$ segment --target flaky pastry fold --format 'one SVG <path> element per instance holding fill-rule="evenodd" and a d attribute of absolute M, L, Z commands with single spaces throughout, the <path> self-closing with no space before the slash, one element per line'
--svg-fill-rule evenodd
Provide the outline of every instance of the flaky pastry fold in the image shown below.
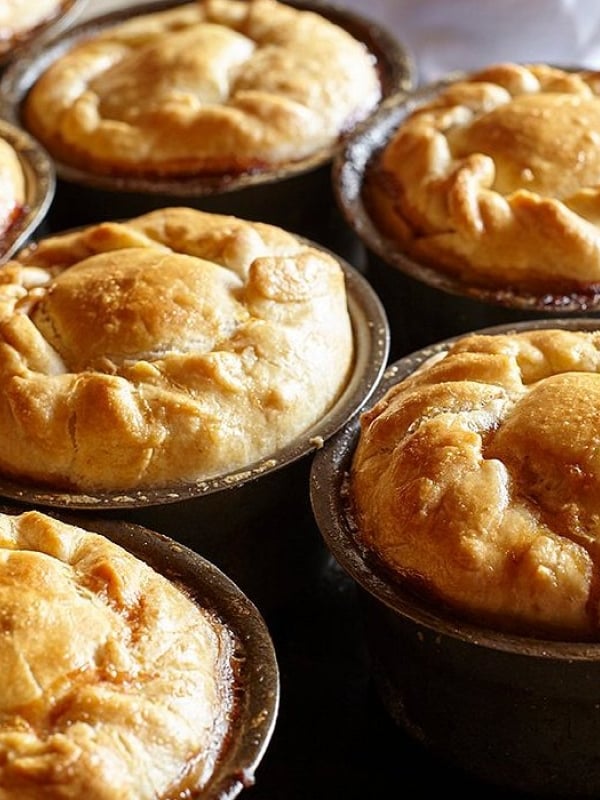
<path fill-rule="evenodd" d="M 362 415 L 360 434 L 351 469 L 350 492 L 360 540 L 398 577 L 434 601 L 469 617 L 507 629 L 579 638 L 600 638 L 600 610 L 597 590 L 600 530 L 600 332 L 551 329 L 493 335 L 473 334 L 461 338 L 439 357 L 391 387 L 381 399 Z"/>
<path fill-rule="evenodd" d="M 441 85 L 409 111 L 375 159 L 366 181 L 366 194 L 374 223 L 413 257 L 467 283 L 500 289 L 508 287 L 534 291 L 578 291 L 600 286 L 600 73 L 589 71 L 568 71 L 543 64 L 497 64 Z"/>
<path fill-rule="evenodd" d="M 275 454 L 317 423 L 339 397 L 349 378 L 354 352 L 344 273 L 339 262 L 331 255 L 279 228 L 185 208 L 167 208 L 121 223 L 108 222 L 40 240 L 0 269 L 0 470 L 6 475 L 51 486 L 84 490 L 103 490 L 166 486 L 206 479 L 233 471 Z"/>
<path fill-rule="evenodd" d="M 375 59 L 363 43 L 318 13 L 300 10 L 274 0 L 198 0 L 113 24 L 79 41 L 57 59 L 36 80 L 23 104 L 23 118 L 27 127 L 56 158 L 94 173 L 165 177 L 270 170 L 304 158 L 334 144 L 342 133 L 371 111 L 382 95 Z"/>

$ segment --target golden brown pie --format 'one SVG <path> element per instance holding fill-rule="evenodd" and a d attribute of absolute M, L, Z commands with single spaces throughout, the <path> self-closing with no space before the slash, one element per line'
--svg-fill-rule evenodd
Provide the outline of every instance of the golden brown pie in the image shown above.
<path fill-rule="evenodd" d="M 521 65 L 505 62 L 444 84 L 410 109 L 372 163 L 364 192 L 377 227 L 399 242 L 403 250 L 418 261 L 435 266 L 443 272 L 472 283 L 496 288 L 515 287 L 538 292 L 587 289 L 600 285 L 600 73 L 588 71 L 567 71 L 542 64 Z"/>
<path fill-rule="evenodd" d="M 362 418 L 359 439 L 352 466 L 351 495 L 361 540 L 393 572 L 431 598 L 479 620 L 504 628 L 592 638 L 600 637 L 600 611 L 597 587 L 600 529 L 600 331 L 541 330 L 492 335 L 467 335 L 395 385 Z"/>
<path fill-rule="evenodd" d="M 333 256 L 279 228 L 184 208 L 167 208 L 121 223 L 104 223 L 40 240 L 0 269 L 0 439 L 0 469 L 4 474 L 57 487 L 98 490 L 171 485 L 226 473 L 275 454 L 323 417 L 346 385 L 353 359 L 353 338 L 342 267 Z"/>
<path fill-rule="evenodd" d="M 100 30 L 80 41 L 60 57 L 36 80 L 24 103 L 23 116 L 26 126 L 58 160 L 97 173 L 120 175 L 179 176 L 270 169 L 299 160 L 335 143 L 341 134 L 372 110 L 382 95 L 375 61 L 365 45 L 318 13 L 296 9 L 276 0 L 200 0 L 132 18 Z"/>
<path fill-rule="evenodd" d="M 15 516 L 0 514 L 0 669 L 0 794 L 4 800 L 63 800 L 69 798 L 151 800 L 182 795 L 174 791 L 192 768 L 200 786 L 206 783 L 223 748 L 234 705 L 233 637 L 224 624 L 208 610 L 193 602 L 174 584 L 109 539 L 33 510 Z"/>

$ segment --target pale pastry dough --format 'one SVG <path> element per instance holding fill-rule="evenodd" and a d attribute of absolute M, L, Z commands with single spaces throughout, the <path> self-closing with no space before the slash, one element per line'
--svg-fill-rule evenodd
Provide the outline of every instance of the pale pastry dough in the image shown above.
<path fill-rule="evenodd" d="M 365 193 L 375 225 L 398 242 L 409 255 L 459 279 L 484 286 L 503 289 L 515 287 L 540 293 L 587 291 L 600 285 L 600 73 L 587 71 L 569 72 L 542 64 L 522 65 L 507 63 L 492 66 L 443 86 L 424 103 L 420 103 L 398 126 L 373 163 L 366 180 Z"/>
<path fill-rule="evenodd" d="M 0 138 L 0 250 L 3 235 L 4 237 L 23 213 L 26 199 L 26 179 L 20 159 L 12 145 L 7 140 Z"/>
<path fill-rule="evenodd" d="M 78 43 L 60 57 L 37 79 L 24 102 L 23 118 L 27 127 L 57 159 L 99 174 L 173 176 L 268 170 L 310 156 L 336 142 L 341 134 L 372 110 L 382 95 L 375 59 L 363 43 L 317 13 L 299 10 L 273 0 L 200 0 L 137 17 L 101 30 Z"/>
<path fill-rule="evenodd" d="M 169 485 L 216 476 L 272 456 L 321 419 L 345 388 L 353 362 L 353 337 L 342 266 L 333 256 L 276 227 L 184 208 L 167 208 L 121 223 L 104 223 L 38 241 L 0 270 L 0 469 L 6 475 L 75 489 L 102 490 Z"/>
<path fill-rule="evenodd" d="M 567 331 L 558 328 L 500 335 L 470 335 L 460 339 L 446 354 L 391 387 L 383 398 L 363 414 L 351 472 L 351 496 L 361 541 L 399 577 L 419 587 L 426 595 L 474 618 L 507 629 L 578 638 L 600 638 L 600 610 L 597 582 L 600 554 L 600 332 Z"/>
<path fill-rule="evenodd" d="M 179 795 L 175 790 L 192 768 L 200 786 L 207 784 L 233 719 L 235 678 L 232 662 L 235 640 L 222 621 L 187 597 L 174 584 L 105 537 L 59 521 L 35 510 L 15 516 L 0 514 L 0 670 L 0 796 L 5 800 L 115 800 L 155 800 Z"/>

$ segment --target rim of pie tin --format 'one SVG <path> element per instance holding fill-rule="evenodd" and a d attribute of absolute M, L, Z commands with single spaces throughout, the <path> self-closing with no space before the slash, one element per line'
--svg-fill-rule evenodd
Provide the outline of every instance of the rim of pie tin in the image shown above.
<path fill-rule="evenodd" d="M 304 174 L 332 162 L 333 156 L 341 147 L 345 134 L 333 145 L 297 161 L 279 165 L 274 169 L 230 175 L 216 175 L 160 178 L 139 176 L 118 176 L 100 175 L 53 158 L 57 176 L 69 182 L 101 190 L 186 197 L 206 197 L 240 190 Z M 15 59 L 9 64 L 0 80 L 0 115 L 21 126 L 20 108 L 24 98 L 39 76 L 74 44 L 105 29 L 135 16 L 162 11 L 185 4 L 180 0 L 162 0 L 152 3 L 141 3 L 91 18 L 27 51 L 24 57 Z M 375 57 L 381 76 L 383 98 L 392 97 L 413 88 L 415 76 L 414 62 L 407 49 L 382 25 L 358 13 L 315 0 L 287 0 L 287 4 L 299 9 L 318 13 L 347 30 L 366 45 Z"/>
<path fill-rule="evenodd" d="M 344 219 L 367 248 L 389 267 L 437 290 L 497 306 L 536 313 L 555 314 L 583 313 L 600 311 L 600 282 L 589 291 L 557 292 L 531 292 L 508 286 L 504 288 L 477 286 L 460 280 L 431 264 L 415 260 L 403 250 L 401 245 L 378 229 L 367 208 L 362 194 L 364 178 L 373 161 L 409 114 L 450 84 L 470 73 L 458 70 L 438 81 L 422 86 L 415 90 L 386 99 L 375 112 L 352 131 L 333 158 L 332 177 L 334 196 Z M 555 65 L 566 71 L 575 71 L 576 67 Z"/>
<path fill-rule="evenodd" d="M 28 29 L 0 41 L 0 68 L 15 59 L 20 58 L 25 49 L 51 37 L 57 36 L 60 32 L 65 30 L 79 15 L 87 7 L 88 0 L 64 0 L 57 11 Z"/>
<path fill-rule="evenodd" d="M 210 778 L 202 788 L 189 787 L 186 794 L 187 800 L 231 800 L 254 783 L 254 775 L 267 750 L 277 723 L 280 701 L 280 674 L 274 643 L 263 616 L 248 596 L 218 567 L 198 553 L 166 536 L 134 523 L 98 517 L 80 515 L 64 510 L 51 509 L 41 512 L 61 521 L 104 536 L 151 567 L 185 592 L 193 602 L 213 613 L 234 636 L 234 659 L 239 668 L 242 690 L 236 698 L 237 705 L 230 738 L 216 762 Z M 22 514 L 25 510 L 0 501 L 0 512 L 15 515 Z"/>
<path fill-rule="evenodd" d="M 360 545 L 356 537 L 356 527 L 345 504 L 347 477 L 360 432 L 360 419 L 357 415 L 338 431 L 315 456 L 311 465 L 310 484 L 311 503 L 316 522 L 328 550 L 346 573 L 367 593 L 394 612 L 439 635 L 500 651 L 513 652 L 542 659 L 562 659 L 568 662 L 600 658 L 600 642 L 548 639 L 505 632 L 466 620 L 446 609 L 440 612 L 433 605 L 372 567 L 365 548 Z M 409 354 L 390 364 L 369 401 L 368 407 L 372 407 L 390 388 L 411 374 L 427 360 L 444 352 L 454 342 L 472 334 L 500 334 L 532 330 L 559 328 L 570 330 L 600 330 L 600 320 L 581 317 L 533 320 L 492 326 L 457 335 L 440 341 Z"/>
<path fill-rule="evenodd" d="M 69 509 L 95 510 L 126 509 L 175 503 L 238 487 L 262 476 L 282 469 L 317 450 L 368 401 L 385 370 L 390 351 L 390 329 L 386 314 L 379 298 L 366 279 L 343 259 L 320 245 L 315 244 L 321 251 L 328 252 L 339 262 L 344 274 L 349 314 L 352 326 L 354 349 L 354 360 L 349 378 L 342 392 L 326 414 L 290 443 L 269 456 L 245 467 L 216 477 L 157 488 L 88 492 L 59 491 L 32 481 L 21 482 L 0 476 L 0 497 L 31 505 Z"/>
<path fill-rule="evenodd" d="M 44 149 L 25 131 L 0 118 L 0 137 L 12 147 L 18 158 L 25 177 L 25 189 L 24 210 L 10 226 L 0 240 L 0 263 L 9 259 L 28 240 L 43 221 L 52 202 L 55 191 L 55 175 L 52 161 Z"/>

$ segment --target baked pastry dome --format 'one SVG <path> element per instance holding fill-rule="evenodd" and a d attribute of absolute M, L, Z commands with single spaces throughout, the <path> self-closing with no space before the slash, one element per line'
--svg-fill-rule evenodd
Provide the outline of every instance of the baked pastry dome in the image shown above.
<path fill-rule="evenodd" d="M 9 230 L 24 212 L 26 197 L 26 179 L 19 156 L 10 142 L 0 136 L 0 243 Z"/>
<path fill-rule="evenodd" d="M 490 288 L 516 288 L 537 293 L 589 291 L 600 285 L 600 96 L 600 73 L 585 71 L 570 72 L 542 64 L 521 65 L 505 62 L 432 88 L 403 118 L 372 163 L 366 178 L 365 196 L 374 223 L 418 262 L 428 264 L 462 281 Z"/>
<path fill-rule="evenodd" d="M 68 798 L 157 800 L 175 796 L 175 789 L 192 767 L 200 786 L 206 783 L 223 746 L 234 708 L 233 638 L 224 624 L 153 569 L 105 537 L 59 521 L 35 510 L 16 516 L 0 514 L 0 604 L 2 611 L 0 662 L 4 677 L 0 685 L 0 783 L 5 800 L 63 799 Z"/>
<path fill-rule="evenodd" d="M 26 126 L 61 162 L 105 175 L 184 176 L 270 170 L 306 157 L 335 143 L 343 132 L 372 110 L 382 95 L 375 60 L 362 42 L 317 13 L 300 10 L 274 0 L 202 0 L 139 16 L 107 28 L 79 42 L 61 56 L 35 81 L 23 104 L 23 119 Z"/>
<path fill-rule="evenodd" d="M 548 328 L 525 332 L 465 336 L 393 387 L 363 416 L 349 481 L 350 497 L 360 541 L 391 574 L 435 602 L 480 622 L 486 622 L 500 629 L 574 639 L 600 639 L 600 612 L 597 585 L 600 532 L 599 494 L 600 470 L 600 332 Z"/>
<path fill-rule="evenodd" d="M 59 488 L 98 490 L 167 486 L 225 474 L 276 453 L 320 420 L 345 388 L 353 360 L 353 338 L 342 267 L 333 256 L 278 228 L 186 208 L 166 208 L 120 223 L 104 223 L 41 240 L 0 269 L 0 436 L 3 442 L 0 470 L 6 475 Z"/>

